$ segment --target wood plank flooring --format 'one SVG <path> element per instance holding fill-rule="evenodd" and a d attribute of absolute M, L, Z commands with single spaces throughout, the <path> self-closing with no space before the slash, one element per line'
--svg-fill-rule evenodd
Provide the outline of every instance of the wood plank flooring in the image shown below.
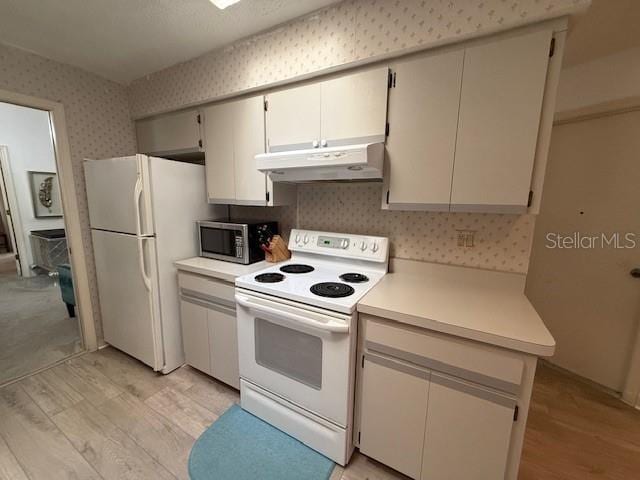
<path fill-rule="evenodd" d="M 238 392 L 189 367 L 184 367 L 166 376 L 154 373 L 147 367 L 111 347 L 75 359 L 6 387 L 0 389 L 0 480 L 51 479 L 187 479 L 188 454 L 195 440 L 218 416 L 239 399 Z M 537 374 L 519 478 L 523 480 L 624 479 L 640 478 L 640 413 L 608 395 L 563 373 L 542 365 Z M 346 469 L 336 468 L 330 480 L 389 480 L 406 478 L 357 452 Z"/>

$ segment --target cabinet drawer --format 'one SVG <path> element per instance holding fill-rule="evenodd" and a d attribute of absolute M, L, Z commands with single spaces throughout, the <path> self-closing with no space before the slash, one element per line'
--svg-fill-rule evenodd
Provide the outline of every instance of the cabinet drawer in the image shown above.
<path fill-rule="evenodd" d="M 178 283 L 182 294 L 189 296 L 194 296 L 202 300 L 225 304 L 231 307 L 235 308 L 235 292 L 234 285 L 230 283 L 215 279 L 193 274 L 178 272 Z"/>
<path fill-rule="evenodd" d="M 524 365 L 523 360 L 516 354 L 506 350 L 500 350 L 477 343 L 408 326 L 399 326 L 394 322 L 363 314 L 365 322 L 365 346 L 368 351 L 377 352 L 416 364 L 432 370 L 438 371 L 482 385 L 513 394 L 517 394 L 521 385 Z"/>

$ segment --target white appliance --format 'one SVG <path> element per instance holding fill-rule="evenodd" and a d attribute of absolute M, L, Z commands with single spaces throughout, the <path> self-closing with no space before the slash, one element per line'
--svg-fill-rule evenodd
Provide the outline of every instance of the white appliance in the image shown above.
<path fill-rule="evenodd" d="M 319 148 L 258 154 L 256 160 L 257 169 L 268 174 L 272 181 L 291 182 L 317 181 L 324 180 L 380 180 L 383 176 L 384 143 L 368 143 L 366 144 Z"/>
<path fill-rule="evenodd" d="M 358 300 L 385 275 L 388 264 L 388 242 L 387 238 L 297 230 L 293 229 L 290 236 L 289 247 L 293 254 L 290 260 L 236 279 L 236 294 L 242 407 L 342 465 L 347 463 L 353 450 L 352 436 L 357 317 L 356 307 Z"/>
<path fill-rule="evenodd" d="M 173 261 L 198 255 L 196 220 L 214 216 L 216 208 L 207 204 L 204 166 L 139 155 L 129 157 L 85 161 L 84 165 L 90 222 L 104 336 L 106 342 L 147 364 L 157 371 L 167 373 L 182 365 L 184 361 L 179 315 L 177 276 Z"/>

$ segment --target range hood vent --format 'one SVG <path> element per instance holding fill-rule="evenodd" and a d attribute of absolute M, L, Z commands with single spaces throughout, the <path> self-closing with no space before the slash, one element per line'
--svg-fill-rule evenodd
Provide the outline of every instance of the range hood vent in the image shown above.
<path fill-rule="evenodd" d="M 383 175 L 384 143 L 368 143 L 364 144 L 346 146 L 308 149 L 273 153 L 259 154 L 255 157 L 258 170 L 268 174 L 271 180 L 275 182 L 298 182 L 352 180 L 381 180 Z"/>

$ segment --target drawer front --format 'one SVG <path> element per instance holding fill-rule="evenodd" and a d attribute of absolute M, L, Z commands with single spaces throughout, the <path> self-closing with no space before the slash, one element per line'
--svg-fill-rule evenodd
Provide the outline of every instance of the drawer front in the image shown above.
<path fill-rule="evenodd" d="M 365 325 L 365 346 L 368 351 L 377 352 L 413 363 L 432 370 L 438 371 L 482 385 L 517 395 L 521 386 L 524 364 L 523 360 L 516 354 L 507 350 L 499 350 L 479 343 L 403 325 L 376 317 L 362 314 Z"/>
<path fill-rule="evenodd" d="M 235 289 L 233 284 L 219 280 L 198 275 L 180 272 L 178 274 L 178 281 L 181 293 L 185 295 L 197 297 L 203 300 L 226 304 L 231 307 L 235 307 Z"/>

